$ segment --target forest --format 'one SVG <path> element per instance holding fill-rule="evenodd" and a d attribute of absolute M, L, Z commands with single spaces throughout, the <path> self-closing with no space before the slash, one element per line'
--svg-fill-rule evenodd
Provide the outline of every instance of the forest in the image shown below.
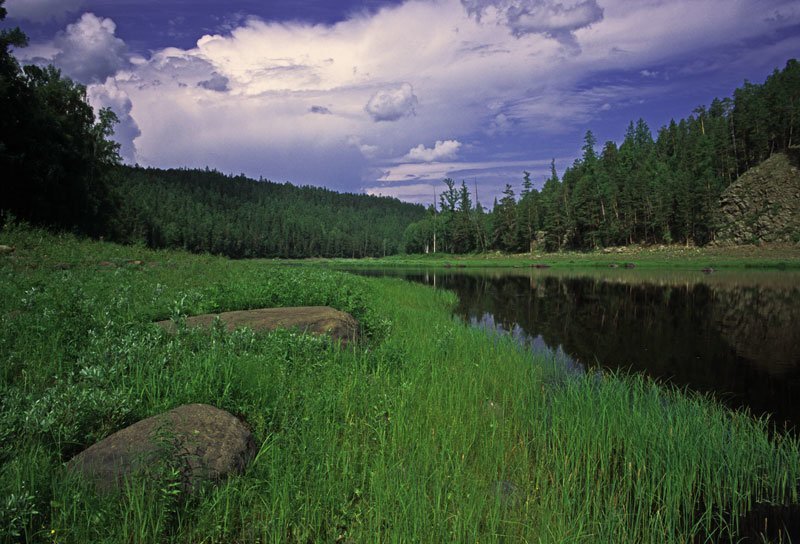
<path fill-rule="evenodd" d="M 741 174 L 774 154 L 800 143 L 800 63 L 792 58 L 781 71 L 776 69 L 762 85 L 746 82 L 728 98 L 712 100 L 710 107 L 697 107 L 689 117 L 660 128 L 655 138 L 645 121 L 631 122 L 620 145 L 608 140 L 599 151 L 592 131 L 586 131 L 581 155 L 559 178 L 554 164 L 540 191 L 535 188 L 528 172 L 524 172 L 518 198 L 512 185 L 507 183 L 501 199 L 490 210 L 473 203 L 467 183 L 445 178 L 438 207 L 432 205 L 424 219 L 407 227 L 404 238 L 407 253 L 433 252 L 435 232 L 437 251 L 455 253 L 488 251 L 527 252 L 537 248 L 553 251 L 576 249 L 581 250 L 632 244 L 706 244 L 713 241 L 718 224 L 719 196 Z"/>
<path fill-rule="evenodd" d="M 323 188 L 295 186 L 226 175 L 213 170 L 155 169 L 120 165 L 119 145 L 111 139 L 117 116 L 108 108 L 95 113 L 86 100 L 86 88 L 65 77 L 54 67 L 20 66 L 10 49 L 27 45 L 27 38 L 18 28 L 0 31 L 0 171 L 4 172 L 0 225 L 15 220 L 125 243 L 142 243 L 153 248 L 179 248 L 234 257 L 376 257 L 399 253 L 504 251 L 511 252 L 578 250 L 633 244 L 707 244 L 716 238 L 720 193 L 749 168 L 797 143 L 800 132 L 800 63 L 790 59 L 783 70 L 775 70 L 762 85 L 746 82 L 728 98 L 713 100 L 709 107 L 697 107 L 689 117 L 660 128 L 655 136 L 644 121 L 631 122 L 620 145 L 609 140 L 600 149 L 591 131 L 586 131 L 581 156 L 559 177 L 553 162 L 550 175 L 538 190 L 529 173 L 524 171 L 518 197 L 511 183 L 490 209 L 473 200 L 466 183 L 445 179 L 439 202 L 427 208 L 390 198 L 338 193 Z M 6 16 L 0 0 L 0 21 Z"/>
<path fill-rule="evenodd" d="M 358 194 L 343 194 L 321 188 L 252 180 L 242 175 L 228 176 L 212 170 L 182 169 L 166 170 L 120 166 L 111 174 L 110 185 L 117 211 L 109 226 L 109 236 L 116 241 L 127 243 L 141 242 L 152 248 L 181 248 L 194 252 L 205 252 L 237 258 L 266 257 L 296 258 L 311 257 L 375 257 L 396 254 L 402 250 L 402 236 L 407 225 L 424 217 L 425 210 L 422 206 L 404 203 L 396 199 Z"/>
<path fill-rule="evenodd" d="M 104 109 L 96 114 L 86 100 L 86 88 L 62 76 L 54 67 L 20 66 L 10 50 L 27 45 L 27 36 L 18 28 L 0 30 L 0 170 L 3 174 L 0 224 L 9 220 L 12 215 L 31 223 L 63 229 L 71 229 L 94 236 L 102 235 L 109 216 L 113 211 L 107 179 L 108 172 L 119 162 L 118 145 L 110 139 L 117 119 L 112 110 Z M 7 15 L 0 0 L 0 22 Z"/>

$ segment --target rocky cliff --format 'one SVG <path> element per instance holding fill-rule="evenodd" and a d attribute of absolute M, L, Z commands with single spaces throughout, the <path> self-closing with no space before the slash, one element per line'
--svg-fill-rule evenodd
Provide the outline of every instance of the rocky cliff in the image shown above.
<path fill-rule="evenodd" d="M 780 153 L 774 155 L 760 165 L 749 170 L 723 192 L 720 199 L 720 226 L 717 232 L 717 242 L 739 244 L 774 242 L 800 242 L 800 168 L 800 148 L 792 148 L 786 154 Z"/>

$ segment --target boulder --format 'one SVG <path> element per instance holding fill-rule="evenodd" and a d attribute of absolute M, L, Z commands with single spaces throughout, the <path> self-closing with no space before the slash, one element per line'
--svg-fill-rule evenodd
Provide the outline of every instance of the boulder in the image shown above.
<path fill-rule="evenodd" d="M 0 254 L 4 255 L 11 254 L 17 249 L 13 246 L 4 245 L 0 245 Z"/>
<path fill-rule="evenodd" d="M 186 326 L 210 329 L 218 316 L 229 332 L 239 328 L 249 328 L 256 332 L 295 328 L 307 333 L 321 335 L 329 334 L 335 341 L 341 341 L 343 345 L 358 339 L 358 323 L 350 314 L 325 306 L 269 308 L 200 315 L 186 318 Z M 176 332 L 176 325 L 171 319 L 157 322 L 158 326 L 171 333 Z"/>
<path fill-rule="evenodd" d="M 202 481 L 217 481 L 229 475 L 242 472 L 256 454 L 256 445 L 248 428 L 238 419 L 226 411 L 204 404 L 188 404 L 138 422 L 109 436 L 75 456 L 67 465 L 70 469 L 80 473 L 95 484 L 98 491 L 107 492 L 121 488 L 126 477 L 137 475 L 158 479 L 159 475 L 152 472 L 164 467 L 176 469 L 182 491 L 189 491 Z"/>

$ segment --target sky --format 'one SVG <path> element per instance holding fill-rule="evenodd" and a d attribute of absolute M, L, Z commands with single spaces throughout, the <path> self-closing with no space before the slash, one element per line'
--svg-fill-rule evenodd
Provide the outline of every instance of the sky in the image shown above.
<path fill-rule="evenodd" d="M 4 28 L 18 26 L 30 37 L 30 46 L 13 51 L 21 63 L 55 64 L 64 74 L 86 85 L 88 99 L 94 108 L 110 107 L 120 119 L 115 135 L 126 163 L 158 167 L 209 167 L 227 173 L 349 192 L 393 196 L 409 202 L 430 203 L 446 176 L 477 188 L 479 200 L 487 206 L 510 182 L 518 192 L 525 170 L 539 188 L 555 160 L 559 174 L 579 156 L 585 130 L 592 129 L 600 146 L 607 140 L 621 141 L 630 120 L 644 119 L 653 131 L 717 97 L 726 97 L 746 80 L 759 83 L 788 60 L 800 56 L 800 2 L 782 0 L 256 0 L 7 0 Z"/>

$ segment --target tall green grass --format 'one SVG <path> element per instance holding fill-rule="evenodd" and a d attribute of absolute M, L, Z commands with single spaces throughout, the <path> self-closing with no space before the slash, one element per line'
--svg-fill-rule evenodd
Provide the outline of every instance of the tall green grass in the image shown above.
<path fill-rule="evenodd" d="M 477 254 L 450 254 L 442 253 L 430 254 L 396 255 L 380 258 L 347 259 L 343 258 L 313 259 L 315 263 L 335 267 L 352 269 L 361 267 L 388 268 L 525 268 L 545 265 L 556 269 L 589 268 L 605 268 L 631 263 L 640 268 L 649 269 L 701 270 L 710 268 L 719 269 L 748 269 L 795 270 L 800 268 L 800 247 L 796 244 L 771 244 L 762 246 L 723 246 L 687 247 L 679 245 L 661 246 L 633 246 L 603 250 L 523 253 L 519 254 L 505 254 L 500 252 Z"/>
<path fill-rule="evenodd" d="M 796 438 L 770 435 L 766 422 L 728 411 L 705 398 L 662 387 L 639 376 L 566 374 L 554 361 L 536 357 L 509 338 L 470 328 L 451 318 L 453 295 L 390 279 L 370 280 L 319 269 L 277 266 L 263 261 L 238 261 L 93 243 L 22 228 L 0 232 L 0 243 L 17 244 L 17 253 L 0 259 L 0 491 L 0 538 L 11 542 L 659 542 L 716 541 L 737 534 L 736 520 L 756 502 L 797 503 L 800 451 Z M 118 496 L 98 497 L 89 486 L 64 469 L 64 461 L 93 442 L 134 421 L 188 402 L 207 402 L 242 416 L 252 428 L 260 450 L 244 474 L 183 497 L 168 472 L 155 481 L 132 480 Z M 324 303 L 355 314 L 367 337 L 356 349 L 340 350 L 324 340 L 281 330 L 270 334 L 183 331 L 172 337 L 151 324 L 154 319 L 215 310 Z"/>

